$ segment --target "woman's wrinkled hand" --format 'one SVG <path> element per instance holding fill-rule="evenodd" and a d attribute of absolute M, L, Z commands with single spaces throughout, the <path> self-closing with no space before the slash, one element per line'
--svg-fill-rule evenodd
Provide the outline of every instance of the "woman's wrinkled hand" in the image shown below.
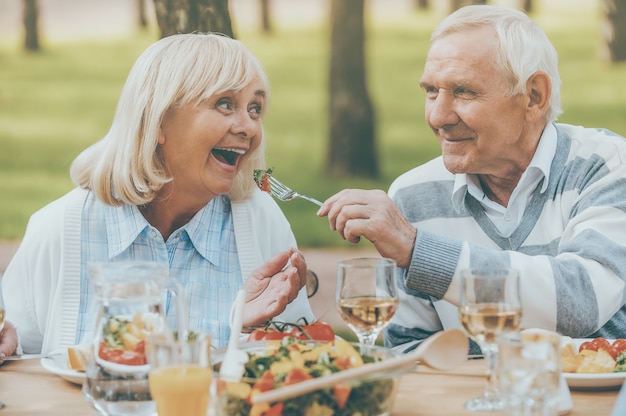
<path fill-rule="evenodd" d="M 3 361 L 3 358 L 12 355 L 16 350 L 18 346 L 18 339 L 16 330 L 14 326 L 9 322 L 5 321 L 3 330 L 0 333 L 0 365 Z"/>
<path fill-rule="evenodd" d="M 304 256 L 299 250 L 292 248 L 287 251 L 278 253 L 253 272 L 245 282 L 243 287 L 246 293 L 246 302 L 243 315 L 243 327 L 255 327 L 263 324 L 270 319 L 283 312 L 288 304 L 295 300 L 300 290 L 305 286 L 307 266 Z"/>

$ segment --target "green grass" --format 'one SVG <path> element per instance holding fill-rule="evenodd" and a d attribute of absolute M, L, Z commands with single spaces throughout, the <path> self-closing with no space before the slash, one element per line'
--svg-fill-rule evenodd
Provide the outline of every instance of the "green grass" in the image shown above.
<path fill-rule="evenodd" d="M 328 26 L 276 26 L 275 35 L 265 36 L 240 28 L 237 33 L 264 65 L 272 84 L 272 102 L 265 123 L 268 139 L 268 166 L 274 166 L 276 176 L 295 188 L 322 200 L 344 187 L 386 188 L 398 174 L 439 154 L 439 148 L 423 117 L 423 94 L 417 85 L 428 43 L 429 34 L 440 17 L 415 11 L 392 21 L 367 18 L 367 69 L 370 92 L 376 111 L 377 140 L 382 176 L 376 181 L 353 178 L 329 178 L 324 173 L 327 148 L 327 114 Z M 44 52 L 37 54 L 23 53 L 17 45 L 0 40 L 0 193 L 0 240 L 19 239 L 32 212 L 71 189 L 68 171 L 71 161 L 85 147 L 103 136 L 108 129 L 122 85 L 134 60 L 157 36 L 151 32 L 142 32 L 131 38 L 67 43 L 44 43 Z M 559 121 L 583 125 L 605 127 L 626 135 L 626 65 L 610 65 L 601 58 L 601 13 L 595 1 L 583 0 L 581 6 L 565 10 L 552 2 L 539 2 L 535 17 L 554 42 L 560 57 L 564 114 Z M 349 246 L 329 230 L 326 219 L 315 217 L 316 207 L 305 201 L 281 203 L 301 246 Z"/>

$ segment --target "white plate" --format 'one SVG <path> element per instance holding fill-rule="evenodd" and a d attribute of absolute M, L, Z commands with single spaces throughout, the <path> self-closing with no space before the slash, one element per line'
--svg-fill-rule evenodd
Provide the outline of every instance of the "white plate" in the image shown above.
<path fill-rule="evenodd" d="M 41 364 L 43 368 L 53 373 L 74 384 L 82 385 L 85 378 L 85 373 L 68 368 L 68 363 L 67 348 L 63 348 L 63 349 L 52 352 L 52 356 L 48 358 L 41 358 Z"/>
<path fill-rule="evenodd" d="M 619 372 L 615 373 L 589 374 L 567 373 L 562 373 L 569 387 L 575 390 L 596 390 L 619 389 L 626 379 L 626 372 Z M 577 352 L 578 348 L 583 342 L 593 340 L 591 339 L 572 339 Z M 612 339 L 607 340 L 612 343 Z"/>

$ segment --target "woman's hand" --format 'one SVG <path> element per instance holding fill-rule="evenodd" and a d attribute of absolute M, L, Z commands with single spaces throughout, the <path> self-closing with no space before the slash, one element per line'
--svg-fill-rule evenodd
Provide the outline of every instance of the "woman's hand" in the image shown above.
<path fill-rule="evenodd" d="M 243 289 L 246 293 L 246 301 L 243 316 L 243 327 L 253 327 L 263 325 L 268 320 L 283 312 L 287 305 L 296 299 L 301 288 L 305 287 L 307 276 L 306 277 L 307 266 L 303 254 L 294 247 L 287 251 L 276 254 L 263 265 L 254 271 L 244 283 Z"/>
<path fill-rule="evenodd" d="M 3 363 L 3 358 L 12 355 L 15 351 L 17 349 L 18 343 L 17 333 L 15 327 L 9 322 L 5 320 L 3 329 L 0 333 L 0 363 Z"/>

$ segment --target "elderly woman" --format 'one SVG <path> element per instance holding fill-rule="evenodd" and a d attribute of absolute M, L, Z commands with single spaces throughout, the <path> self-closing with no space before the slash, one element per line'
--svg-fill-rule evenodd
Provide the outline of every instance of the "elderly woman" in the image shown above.
<path fill-rule="evenodd" d="M 168 264 L 171 274 L 185 287 L 192 329 L 210 332 L 217 347 L 226 344 L 230 333 L 229 314 L 239 288 L 246 291 L 243 327 L 254 327 L 280 315 L 281 320 L 314 319 L 305 290 L 307 264 L 298 249 L 288 221 L 271 197 L 255 187 L 253 171 L 264 167 L 264 143 L 262 121 L 269 102 L 269 82 L 258 60 L 238 41 L 216 34 L 182 34 L 163 38 L 148 48 L 137 60 L 122 91 L 111 129 L 106 136 L 82 152 L 73 163 L 69 174 L 78 187 L 32 215 L 22 242 L 2 280 L 9 323 L 0 346 L 0 354 L 10 354 L 15 345 L 15 330 L 24 353 L 47 352 L 63 346 L 88 341 L 94 329 L 96 299 L 89 282 L 87 263 L 139 260 Z M 171 322 L 176 309 L 166 311 Z"/>

